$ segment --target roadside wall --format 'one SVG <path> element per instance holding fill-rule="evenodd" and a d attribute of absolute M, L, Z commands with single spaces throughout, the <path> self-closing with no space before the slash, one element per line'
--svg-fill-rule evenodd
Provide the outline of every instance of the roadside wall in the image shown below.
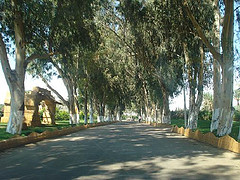
<path fill-rule="evenodd" d="M 155 127 L 160 127 L 165 128 L 169 127 L 172 128 L 171 131 L 182 135 L 183 136 L 196 140 L 200 142 L 206 143 L 218 148 L 229 150 L 236 153 L 240 153 L 240 143 L 238 142 L 233 138 L 228 135 L 226 135 L 222 137 L 219 138 L 214 135 L 214 134 L 210 132 L 205 134 L 203 134 L 198 130 L 197 129 L 194 133 L 192 130 L 188 129 L 184 129 L 183 127 L 179 128 L 180 127 L 174 126 L 174 127 L 168 124 L 155 123 L 155 122 L 153 123 L 146 123 L 148 124 Z"/>
<path fill-rule="evenodd" d="M 214 134 L 210 132 L 205 134 L 203 134 L 198 130 L 197 130 L 194 132 L 193 132 L 189 129 L 185 129 L 182 127 L 180 128 L 176 126 L 174 127 L 172 127 L 172 131 L 188 138 L 194 139 L 201 142 L 212 145 L 212 146 L 223 149 L 229 150 L 236 153 L 240 153 L 240 143 L 228 135 L 226 135 L 222 137 L 219 138 L 214 135 Z"/>

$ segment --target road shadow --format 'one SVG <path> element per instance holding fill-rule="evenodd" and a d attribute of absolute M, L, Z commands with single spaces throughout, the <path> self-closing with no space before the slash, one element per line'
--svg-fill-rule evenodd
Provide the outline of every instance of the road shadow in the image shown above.
<path fill-rule="evenodd" d="M 10 150 L 0 154 L 0 179 L 57 179 L 233 179 L 238 176 L 234 174 L 240 169 L 239 155 L 204 144 L 178 135 L 169 131 L 169 128 L 158 128 L 134 122 L 123 122 L 115 124 L 89 129 L 58 138 L 45 140 L 34 144 L 30 144 L 25 147 Z"/>

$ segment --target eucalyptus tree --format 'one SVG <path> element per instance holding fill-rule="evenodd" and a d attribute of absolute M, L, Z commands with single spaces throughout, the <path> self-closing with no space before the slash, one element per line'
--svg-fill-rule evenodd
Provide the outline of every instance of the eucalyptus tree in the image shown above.
<path fill-rule="evenodd" d="M 218 62 L 221 68 L 221 77 L 220 81 L 221 87 L 219 99 L 219 108 L 215 109 L 214 110 L 213 116 L 217 118 L 212 119 L 217 121 L 216 126 L 212 128 L 212 130 L 217 129 L 217 134 L 221 136 L 225 135 L 230 133 L 232 128 L 233 114 L 232 99 L 233 101 L 233 60 L 234 55 L 233 51 L 234 21 L 234 0 L 222 1 L 221 2 L 224 7 L 224 14 L 222 26 L 221 39 L 221 46 L 222 52 L 219 52 L 217 48 L 216 50 L 211 43 L 210 39 L 207 38 L 204 32 L 204 27 L 200 26 L 196 18 L 194 13 L 192 13 L 192 7 L 189 1 L 185 0 L 184 2 L 185 10 L 189 17 L 199 36 L 207 47 L 213 56 Z M 206 3 L 204 2 L 196 2 L 199 3 Z M 201 6 L 201 4 L 198 5 Z"/>
<path fill-rule="evenodd" d="M 104 69 L 99 65 L 99 58 L 97 55 L 93 60 L 91 66 L 91 72 L 95 72 L 89 74 L 89 85 L 88 87 L 92 93 L 92 97 L 94 100 L 95 109 L 97 110 L 98 114 L 97 118 L 98 122 L 102 122 L 104 120 L 105 110 L 105 89 L 106 79 L 103 73 Z"/>
<path fill-rule="evenodd" d="M 171 24 L 169 28 L 170 33 L 167 33 L 173 40 L 167 42 L 170 46 L 170 51 L 173 55 L 177 54 L 177 57 L 180 57 L 186 66 L 187 76 L 189 91 L 189 111 L 187 127 L 194 129 L 198 126 L 197 125 L 198 115 L 202 101 L 203 93 L 203 88 L 206 76 L 204 70 L 204 66 L 205 54 L 206 50 L 205 50 L 201 40 L 195 32 L 190 21 L 185 12 L 181 1 L 164 1 L 160 7 L 158 7 L 162 10 L 157 12 L 161 13 L 166 11 L 166 15 L 170 17 L 167 24 Z M 210 31 L 212 28 L 213 15 L 211 13 L 212 8 L 207 5 L 209 4 L 204 4 L 201 6 L 194 6 L 197 10 L 196 16 L 198 19 L 200 24 L 204 24 L 206 27 L 206 31 Z M 179 46 L 177 48 L 171 47 L 172 46 Z M 171 11 L 167 11 L 167 8 L 171 10 Z"/>
<path fill-rule="evenodd" d="M 19 134 L 21 133 L 23 120 L 24 116 L 24 101 L 25 91 L 24 84 L 26 68 L 31 61 L 35 59 L 47 58 L 52 55 L 53 51 L 49 49 L 45 43 L 46 38 L 49 32 L 49 23 L 55 14 L 54 9 L 55 3 L 52 1 L 32 1 L 6 0 L 0 2 L 0 7 L 1 11 L 0 18 L 1 19 L 0 24 L 0 57 L 3 71 L 8 85 L 10 90 L 11 98 L 11 109 L 10 116 L 7 128 L 7 132 L 14 134 L 18 133 Z M 15 49 L 13 53 L 15 56 L 15 67 L 12 69 L 10 66 L 8 53 L 10 52 L 11 47 L 9 47 L 9 43 L 13 45 Z"/>
<path fill-rule="evenodd" d="M 182 76 L 180 51 L 180 45 L 177 39 L 179 35 L 175 33 L 172 24 L 173 18 L 179 16 L 173 8 L 170 3 L 163 1 L 127 1 L 121 1 L 120 7 L 125 17 L 131 26 L 131 31 L 135 39 L 134 40 L 135 57 L 146 70 L 149 71 L 152 76 L 155 76 L 161 88 L 162 93 L 163 105 L 163 123 L 170 123 L 169 96 L 172 96 L 178 89 L 179 85 L 181 85 Z"/>
<path fill-rule="evenodd" d="M 110 32 L 105 38 L 104 42 L 104 46 L 100 46 L 100 47 L 97 53 L 96 59 L 92 62 L 90 67 L 92 71 L 89 71 L 89 80 L 90 90 L 93 94 L 97 100 L 99 116 L 99 120 L 102 120 L 105 115 L 105 110 L 108 110 L 108 117 L 112 117 L 112 115 L 117 113 L 119 118 L 121 116 L 122 104 L 129 103 L 128 99 L 131 93 L 129 91 L 129 85 L 127 79 L 129 80 L 127 72 L 125 68 L 127 68 L 124 63 L 125 61 L 122 57 L 122 50 L 114 39 L 109 37 L 113 37 Z M 105 34 L 101 33 L 102 37 Z"/>
<path fill-rule="evenodd" d="M 184 44 L 184 50 L 185 58 L 187 66 L 188 79 L 189 87 L 189 111 L 187 127 L 191 129 L 196 129 L 197 127 L 198 116 L 202 102 L 203 96 L 203 82 L 204 60 L 204 56 L 203 45 L 201 41 L 199 43 L 195 44 L 195 47 L 199 48 L 199 52 L 195 52 L 192 54 L 193 58 L 188 51 L 189 48 L 186 47 L 186 44 Z M 192 52 L 195 49 L 192 45 Z"/>
<path fill-rule="evenodd" d="M 219 63 L 217 59 L 214 59 L 213 64 L 213 106 L 212 119 L 210 128 L 211 132 L 216 129 L 217 129 L 219 121 L 220 115 L 219 117 L 220 100 L 221 92 L 220 94 L 221 88 L 221 73 L 220 75 L 221 68 Z M 220 53 L 220 20 L 221 18 L 219 4 L 219 0 L 214 0 L 213 4 L 215 8 L 214 9 L 214 24 L 215 28 L 214 29 L 213 44 L 216 50 L 216 51 Z"/>
<path fill-rule="evenodd" d="M 198 116 L 202 102 L 203 96 L 204 77 L 206 77 L 203 75 L 209 72 L 204 71 L 205 57 L 204 47 L 202 42 L 196 35 L 196 34 L 190 32 L 194 32 L 191 23 L 186 23 L 188 20 L 184 15 L 183 11 L 179 20 L 180 20 L 181 24 L 186 24 L 180 28 L 182 36 L 185 37 L 180 41 L 182 41 L 182 45 L 184 57 L 184 62 L 186 65 L 187 80 L 189 89 L 189 111 L 187 123 L 186 122 L 185 126 L 191 129 L 195 129 L 197 128 Z M 209 19 L 212 16 L 208 16 Z M 206 16 L 201 19 L 208 17 Z M 210 24 L 209 27 L 211 27 Z"/>
<path fill-rule="evenodd" d="M 148 106 L 145 108 L 148 110 L 147 113 L 148 121 L 152 122 L 163 123 L 162 112 L 163 114 L 163 98 L 162 89 L 159 83 L 157 78 L 148 73 L 147 75 L 146 73 L 146 87 L 148 94 L 148 102 L 147 100 Z"/>
<path fill-rule="evenodd" d="M 94 23 L 94 13 L 96 6 L 93 1 L 64 1 L 58 0 L 55 6 L 55 11 L 56 15 L 52 21 L 51 26 L 49 29 L 48 39 L 46 41 L 51 47 L 53 49 L 58 52 L 54 57 L 50 58 L 44 63 L 36 63 L 32 65 L 32 69 L 35 70 L 39 69 L 42 71 L 34 71 L 38 73 L 38 74 L 52 91 L 56 94 L 69 109 L 70 116 L 69 120 L 70 124 L 74 124 L 78 123 L 79 118 L 78 117 L 79 108 L 77 95 L 82 84 L 81 81 L 84 81 L 85 76 L 85 72 L 86 56 L 87 56 L 96 50 L 98 43 L 98 33 Z M 57 69 L 58 73 L 62 79 L 67 90 L 68 94 L 68 99 L 64 99 L 60 94 L 49 85 L 46 78 L 49 74 L 45 73 L 48 67 L 50 63 Z"/>
<path fill-rule="evenodd" d="M 127 40 L 127 29 L 126 24 L 123 17 L 116 10 L 116 6 L 115 1 L 108 1 L 103 3 L 96 16 L 95 21 L 99 29 L 101 37 L 101 44 L 96 54 L 95 59 L 93 63 L 96 69 L 97 78 L 92 78 L 94 75 L 94 71 L 88 74 L 91 76 L 90 85 L 93 91 L 93 93 L 98 102 L 99 106 L 103 105 L 108 112 L 108 116 L 112 116 L 114 113 L 114 118 L 118 117 L 119 120 L 123 110 L 123 108 L 127 105 L 131 104 L 131 89 L 133 86 L 133 74 L 134 68 L 131 53 L 129 50 L 129 46 L 126 45 Z M 97 90 L 94 89 L 97 84 L 97 88 Z M 102 85 L 98 85 L 99 81 Z M 99 108 L 99 114 L 101 109 L 103 108 Z"/>

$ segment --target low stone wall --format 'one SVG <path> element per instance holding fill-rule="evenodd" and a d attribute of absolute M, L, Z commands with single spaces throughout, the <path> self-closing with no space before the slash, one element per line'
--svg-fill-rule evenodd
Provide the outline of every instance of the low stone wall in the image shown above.
<path fill-rule="evenodd" d="M 45 139 L 52 138 L 69 134 L 82 130 L 89 128 L 100 126 L 102 126 L 112 124 L 117 122 L 100 122 L 102 123 L 91 124 L 80 126 L 71 127 L 65 128 L 61 130 L 47 131 L 42 132 L 44 133 L 39 133 L 33 132 L 27 136 L 25 137 L 17 137 L 5 140 L 0 141 L 0 151 L 6 150 L 7 149 L 25 145 L 30 143 L 34 143 Z"/>
<path fill-rule="evenodd" d="M 210 132 L 205 134 L 203 134 L 198 130 L 197 130 L 194 132 L 193 132 L 189 129 L 185 129 L 182 127 L 180 128 L 176 126 L 174 127 L 172 127 L 172 132 L 174 132 L 180 134 L 184 136 L 204 143 L 209 144 L 215 147 L 224 149 L 229 150 L 236 153 L 240 153 L 240 143 L 228 135 L 219 138 L 214 135 L 214 134 Z"/>
<path fill-rule="evenodd" d="M 149 122 L 146 124 L 148 124 L 155 127 L 167 128 L 171 128 L 173 126 L 169 124 L 165 124 L 153 122 Z"/>

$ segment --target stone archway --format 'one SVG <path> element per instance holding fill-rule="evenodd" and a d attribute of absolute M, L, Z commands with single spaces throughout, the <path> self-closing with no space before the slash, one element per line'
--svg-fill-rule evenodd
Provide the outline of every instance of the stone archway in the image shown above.
<path fill-rule="evenodd" d="M 34 87 L 32 91 L 29 91 L 25 93 L 25 107 L 24 118 L 23 127 L 30 126 L 41 126 L 41 122 L 39 112 L 39 106 L 41 102 L 44 102 L 46 106 L 47 110 L 43 118 L 44 118 L 44 124 L 55 124 L 55 118 L 56 104 L 62 104 L 58 102 L 57 102 L 51 94 L 51 92 L 46 89 L 38 87 Z M 5 99 L 4 104 L 4 115 L 1 119 L 1 122 L 8 122 L 10 114 L 10 93 L 8 93 Z"/>

